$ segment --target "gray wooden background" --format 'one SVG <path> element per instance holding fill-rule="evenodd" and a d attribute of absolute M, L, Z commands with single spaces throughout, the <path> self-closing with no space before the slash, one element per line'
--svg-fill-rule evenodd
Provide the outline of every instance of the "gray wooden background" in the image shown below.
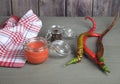
<path fill-rule="evenodd" d="M 29 9 L 33 9 L 34 12 L 39 16 L 67 16 L 65 17 L 70 16 L 68 17 L 75 16 L 87 16 L 85 15 L 94 16 L 114 16 L 115 12 L 118 11 L 119 11 L 119 15 L 120 13 L 120 0 L 0 0 L 0 16 L 5 16 L 16 15 L 21 16 L 26 13 Z"/>

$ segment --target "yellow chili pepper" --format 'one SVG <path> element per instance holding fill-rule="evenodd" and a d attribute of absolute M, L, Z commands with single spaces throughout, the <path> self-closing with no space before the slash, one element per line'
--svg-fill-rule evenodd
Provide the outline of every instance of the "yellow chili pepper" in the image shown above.
<path fill-rule="evenodd" d="M 83 49 L 84 45 L 83 41 L 84 43 L 84 38 L 85 36 L 89 36 L 91 34 L 89 32 L 85 32 L 85 33 L 80 34 L 77 41 L 77 56 L 71 60 L 66 64 L 64 65 L 67 66 L 71 64 L 74 64 L 80 62 L 83 56 L 83 52 L 84 50 Z"/>

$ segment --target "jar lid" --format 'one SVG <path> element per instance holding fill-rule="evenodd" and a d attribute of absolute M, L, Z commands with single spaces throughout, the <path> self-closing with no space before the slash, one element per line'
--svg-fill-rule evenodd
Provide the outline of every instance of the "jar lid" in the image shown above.
<path fill-rule="evenodd" d="M 51 32 L 53 34 L 62 34 L 63 32 L 63 28 L 65 27 L 57 25 L 53 25 L 49 30 L 49 32 Z"/>
<path fill-rule="evenodd" d="M 62 34 L 63 32 L 61 29 L 57 28 L 52 28 L 51 31 L 52 34 Z"/>

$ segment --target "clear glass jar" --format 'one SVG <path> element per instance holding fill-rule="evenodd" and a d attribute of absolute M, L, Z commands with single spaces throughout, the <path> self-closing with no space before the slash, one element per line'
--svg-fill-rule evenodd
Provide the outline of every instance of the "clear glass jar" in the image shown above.
<path fill-rule="evenodd" d="M 75 32 L 73 30 L 69 28 L 64 28 L 66 27 L 58 25 L 54 25 L 50 28 L 49 28 L 45 37 L 48 41 L 52 42 L 56 40 L 63 40 L 65 38 L 74 38 L 75 36 Z"/>
<path fill-rule="evenodd" d="M 69 44 L 62 40 L 56 40 L 51 43 L 49 51 L 50 51 L 50 56 L 56 58 L 66 57 L 67 56 L 71 54 L 71 49 L 69 45 Z"/>
<path fill-rule="evenodd" d="M 63 31 L 64 31 L 63 36 L 63 37 L 68 38 L 74 38 L 75 37 L 75 33 L 72 29 L 68 28 L 64 28 Z"/>
<path fill-rule="evenodd" d="M 52 42 L 56 40 L 61 40 L 62 39 L 63 29 L 65 27 L 62 27 L 58 25 L 54 25 L 49 29 L 48 30 L 48 31 L 46 35 L 46 39 Z"/>
<path fill-rule="evenodd" d="M 34 37 L 32 38 L 31 38 L 27 40 L 26 41 L 24 47 L 24 51 L 26 52 L 24 52 L 26 59 L 29 63 L 35 64 L 39 64 L 42 63 L 47 60 L 49 54 L 48 45 L 46 39 L 45 39 L 42 37 Z"/>

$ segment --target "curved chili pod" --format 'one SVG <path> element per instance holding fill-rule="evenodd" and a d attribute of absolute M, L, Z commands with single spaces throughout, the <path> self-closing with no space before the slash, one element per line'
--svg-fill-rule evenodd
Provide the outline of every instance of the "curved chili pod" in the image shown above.
<path fill-rule="evenodd" d="M 84 50 L 85 54 L 87 54 L 91 59 L 92 57 L 93 62 L 94 60 L 96 64 L 98 61 L 96 57 L 96 54 L 92 51 L 86 46 L 86 41 L 88 37 L 86 36 L 84 39 Z M 96 23 L 94 19 L 95 18 L 93 18 L 89 16 L 85 17 L 85 19 L 89 19 L 92 23 L 93 26 L 91 28 L 88 32 L 91 34 L 91 37 L 98 37 L 102 34 L 96 33 L 94 32 L 96 28 Z"/>
<path fill-rule="evenodd" d="M 85 35 L 84 42 L 84 53 L 88 56 L 89 56 L 97 65 L 98 61 L 96 57 L 96 53 L 94 53 L 91 49 L 86 46 L 86 41 L 88 37 L 86 36 Z M 89 37 L 99 37 L 101 35 L 99 33 L 95 33 L 89 32 L 90 33 Z"/>
<path fill-rule="evenodd" d="M 97 46 L 97 51 L 96 56 L 101 63 L 98 64 L 104 72 L 110 72 L 108 68 L 104 63 L 103 55 L 104 53 L 104 47 L 102 41 L 103 38 L 107 33 L 108 32 L 110 31 L 117 21 L 118 17 L 118 13 L 116 13 L 116 14 L 113 21 L 112 22 L 110 26 L 108 26 L 108 28 L 104 31 L 103 32 L 99 38 L 98 37 Z"/>
<path fill-rule="evenodd" d="M 97 63 L 101 69 L 105 72 L 110 72 L 109 68 L 105 65 L 103 55 L 104 51 L 104 47 L 102 41 L 102 37 L 100 37 L 102 36 L 98 37 L 97 45 L 97 49 L 96 56 L 98 60 L 98 63 Z"/>
<path fill-rule="evenodd" d="M 77 57 L 76 57 L 71 60 L 66 64 L 65 65 L 65 66 L 69 66 L 68 65 L 77 63 L 81 61 L 83 53 L 83 40 L 84 36 L 88 33 L 86 32 L 81 34 L 80 34 L 77 41 Z"/>
<path fill-rule="evenodd" d="M 78 38 L 77 45 L 77 57 L 76 57 L 71 60 L 66 64 L 64 65 L 67 66 L 71 64 L 74 64 L 80 62 L 82 58 L 84 45 L 84 38 L 90 36 L 98 36 L 100 34 L 94 33 L 85 32 L 85 33 L 80 34 Z M 88 47 L 87 49 L 89 49 Z M 90 51 L 90 53 L 91 53 L 91 52 Z"/>

